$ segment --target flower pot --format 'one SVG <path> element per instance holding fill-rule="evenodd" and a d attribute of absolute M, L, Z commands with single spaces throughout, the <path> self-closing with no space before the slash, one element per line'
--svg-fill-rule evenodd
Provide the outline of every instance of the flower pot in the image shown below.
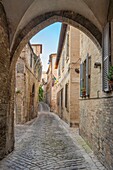
<path fill-rule="evenodd" d="M 84 91 L 86 90 L 82 91 L 82 97 L 86 97 L 86 91 Z"/>
<path fill-rule="evenodd" d="M 110 91 L 113 91 L 113 80 L 109 80 L 109 85 Z"/>

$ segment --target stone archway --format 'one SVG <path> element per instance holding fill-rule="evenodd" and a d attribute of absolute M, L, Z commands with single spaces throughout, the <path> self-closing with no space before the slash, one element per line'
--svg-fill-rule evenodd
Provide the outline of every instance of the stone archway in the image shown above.
<path fill-rule="evenodd" d="M 14 82 L 11 81 L 14 74 L 11 75 L 11 77 L 9 77 L 10 64 L 10 60 L 9 41 L 9 35 L 7 21 L 6 14 L 3 7 L 0 2 L 0 159 L 1 159 L 9 152 L 13 150 L 14 146 L 14 139 L 13 141 L 14 129 L 13 125 L 14 123 L 13 119 L 14 117 L 13 112 L 9 112 L 12 110 L 14 104 L 13 95 L 13 88 Z M 12 85 L 12 89 L 11 87 Z"/>
<path fill-rule="evenodd" d="M 3 70 L 5 70 L 0 73 L 3 77 L 3 82 L 5 77 L 6 81 L 6 89 L 5 87 L 4 91 L 2 86 L 1 88 L 1 93 L 5 92 L 3 93 L 5 94 L 6 92 L 6 96 L 4 95 L 4 101 L 7 102 L 6 105 L 6 110 L 3 111 L 4 117 L 4 125 L 3 130 L 0 131 L 4 131 L 4 135 L 1 139 L 1 147 L 5 148 L 0 153 L 0 158 L 2 159 L 7 153 L 12 151 L 14 147 L 14 96 L 14 89 L 15 91 L 14 80 L 15 80 L 14 71 L 15 65 L 19 55 L 25 45 L 31 37 L 44 28 L 51 24 L 59 21 L 62 22 L 69 24 L 79 29 L 88 35 L 99 48 L 101 48 L 101 43 L 102 37 L 101 33 L 97 27 L 87 19 L 79 14 L 77 14 L 71 11 L 63 11 L 49 12 L 35 18 L 23 29 L 20 32 L 17 36 L 13 47 L 10 54 L 9 49 L 9 33 L 7 29 L 8 28 L 7 23 L 5 12 L 2 5 L 1 6 L 2 9 L 0 18 L 2 18 L 0 25 L 3 27 L 1 34 L 2 36 L 4 33 L 4 47 L 2 46 L 2 42 L 0 46 L 1 50 L 1 51 L 6 50 L 3 52 L 7 55 L 3 61 L 4 54 L 2 52 L 1 57 L 1 64 L 4 61 L 4 66 Z M 3 107 L 5 103 L 1 103 L 1 107 Z M 2 82 L 1 86 L 4 84 Z M 3 94 L 2 95 L 1 98 L 3 98 Z M 5 23 L 4 25 L 4 21 L 5 19 Z M 5 73 L 6 70 L 6 75 Z"/>
<path fill-rule="evenodd" d="M 11 62 L 12 62 L 11 66 L 11 70 L 12 70 L 14 63 L 17 61 L 18 55 L 21 51 L 27 42 L 37 33 L 46 27 L 56 22 L 61 22 L 72 25 L 73 26 L 84 32 L 87 36 L 91 38 L 92 41 L 96 44 L 97 48 L 99 48 L 100 49 L 102 45 L 102 35 L 99 29 L 90 21 L 81 15 L 73 12 L 74 11 L 57 11 L 53 12 L 49 12 L 42 15 L 38 16 L 35 18 L 21 30 L 20 31 L 17 36 L 14 42 L 14 44 L 11 50 Z"/>
<path fill-rule="evenodd" d="M 31 37 L 44 28 L 49 25 L 53 23 L 58 21 L 66 23 L 78 28 L 79 29 L 89 36 L 92 40 L 97 46 L 99 48 L 101 48 L 102 44 L 101 45 L 102 37 L 102 28 L 103 24 L 99 24 L 101 25 L 101 29 L 99 31 L 99 29 L 91 20 L 86 17 L 84 17 L 79 13 L 74 12 L 74 11 L 67 8 L 67 10 L 61 10 L 61 8 L 59 12 L 59 7 L 56 11 L 53 6 L 54 11 L 50 10 L 50 11 L 37 16 L 33 19 L 25 26 L 21 29 L 18 25 L 19 30 L 17 34 L 15 35 L 15 39 L 13 43 L 12 48 L 10 48 L 10 42 L 9 38 L 11 33 L 10 29 L 10 23 L 8 27 L 8 24 L 6 14 L 2 4 L 0 2 L 0 26 L 1 28 L 0 33 L 0 37 L 2 37 L 1 41 L 0 42 L 0 47 L 1 51 L 0 56 L 1 69 L 0 73 L 1 83 L 0 97 L 1 101 L 1 117 L 1 136 L 0 141 L 1 145 L 0 158 L 1 160 L 5 155 L 5 154 L 13 150 L 14 144 L 14 129 L 13 125 L 14 97 L 14 68 L 18 57 L 22 49 Z M 107 21 L 105 21 L 101 23 L 105 23 Z M 5 6 L 4 2 L 6 1 L 3 2 L 4 6 Z M 69 0 L 68 3 L 70 3 Z M 81 10 L 82 12 L 82 7 Z"/>

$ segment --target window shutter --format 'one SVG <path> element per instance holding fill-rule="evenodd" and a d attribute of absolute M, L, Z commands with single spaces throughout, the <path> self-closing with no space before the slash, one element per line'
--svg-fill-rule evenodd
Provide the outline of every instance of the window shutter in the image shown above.
<path fill-rule="evenodd" d="M 89 96 L 89 54 L 87 54 L 86 59 L 86 96 Z"/>
<path fill-rule="evenodd" d="M 84 79 L 83 68 L 83 63 L 81 63 L 80 66 L 80 97 L 82 97 L 82 93 L 81 89 L 82 89 L 84 84 L 83 83 Z"/>
<path fill-rule="evenodd" d="M 111 63 L 111 56 L 110 41 L 110 23 L 107 23 L 107 24 L 104 29 L 103 34 L 103 91 L 108 92 L 109 90 L 109 86 L 108 82 L 107 75 L 109 71 L 109 67 Z"/>

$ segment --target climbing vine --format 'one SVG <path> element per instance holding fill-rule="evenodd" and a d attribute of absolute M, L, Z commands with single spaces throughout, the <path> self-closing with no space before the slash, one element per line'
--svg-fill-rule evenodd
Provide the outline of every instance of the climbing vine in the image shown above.
<path fill-rule="evenodd" d="M 39 96 L 38 94 L 39 98 L 39 101 L 43 101 L 43 89 L 41 85 L 39 87 Z"/>

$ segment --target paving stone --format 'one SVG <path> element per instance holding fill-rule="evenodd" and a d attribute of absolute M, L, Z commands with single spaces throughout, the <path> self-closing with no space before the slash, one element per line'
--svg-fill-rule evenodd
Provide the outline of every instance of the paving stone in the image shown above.
<path fill-rule="evenodd" d="M 35 119 L 33 123 L 17 126 L 15 129 L 16 133 L 17 131 L 16 138 L 16 142 L 15 149 L 13 152 L 0 162 L 0 170 L 56 170 L 98 170 L 100 167 L 105 170 L 105 169 L 99 162 L 95 157 L 92 152 L 79 135 L 76 129 L 71 130 L 66 124 L 53 113 L 48 112 L 44 112 L 39 114 L 38 118 Z M 86 148 L 88 148 L 88 152 L 86 152 Z M 85 145 L 85 149 L 83 148 Z M 93 159 L 94 157 L 94 161 L 93 163 Z M 82 145 L 79 144 L 82 143 Z"/>

